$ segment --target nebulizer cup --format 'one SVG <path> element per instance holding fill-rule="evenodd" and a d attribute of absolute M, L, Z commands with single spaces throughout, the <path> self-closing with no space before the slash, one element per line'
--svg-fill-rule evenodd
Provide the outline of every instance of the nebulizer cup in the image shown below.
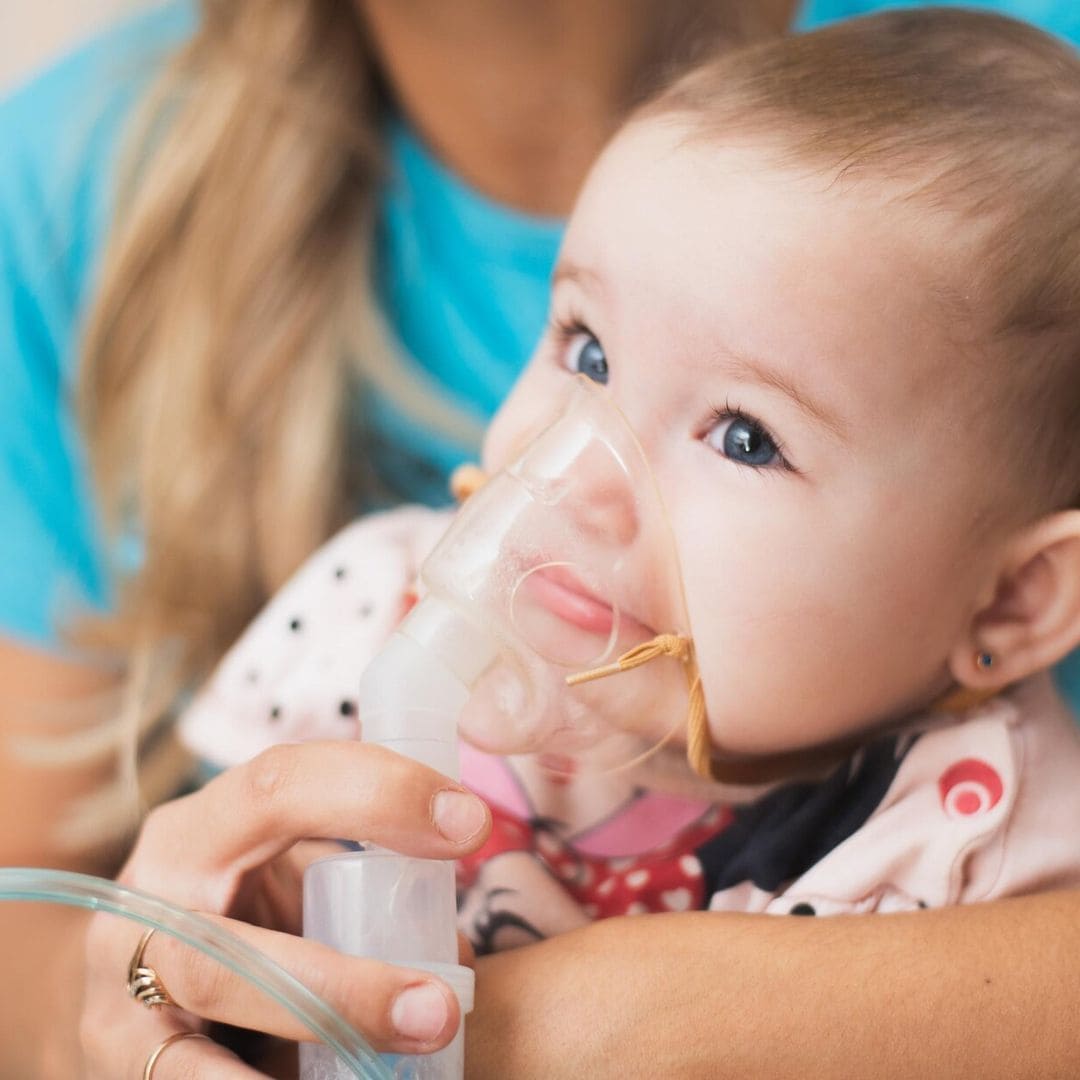
<path fill-rule="evenodd" d="M 653 751 L 682 726 L 697 685 L 678 561 L 663 505 L 640 445 L 605 391 L 581 378 L 550 423 L 510 465 L 471 496 L 421 570 L 422 598 L 362 676 L 357 705 L 364 741 L 384 745 L 456 779 L 458 734 L 485 752 L 510 755 L 545 753 L 545 761 L 571 761 L 575 771 L 621 769 Z M 471 970 L 458 966 L 453 865 L 371 849 L 332 857 L 310 866 L 305 877 L 304 934 L 349 953 L 430 969 L 449 979 L 466 1013 L 471 1004 Z M 464 1073 L 461 1032 L 452 1045 L 436 1055 L 388 1059 L 395 1076 L 448 1080 Z M 304 1079 L 338 1075 L 322 1050 L 308 1048 L 302 1061 Z M 643 659 L 670 656 L 646 667 Z"/>

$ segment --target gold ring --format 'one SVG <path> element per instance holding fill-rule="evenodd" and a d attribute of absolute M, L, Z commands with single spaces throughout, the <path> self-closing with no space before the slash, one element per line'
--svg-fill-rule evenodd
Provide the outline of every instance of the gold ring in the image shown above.
<path fill-rule="evenodd" d="M 143 964 L 143 956 L 148 943 L 156 930 L 152 927 L 143 934 L 129 964 L 127 974 L 127 988 L 130 995 L 147 1007 L 152 1009 L 160 1006 L 177 1004 L 164 986 L 156 970 L 152 967 Z"/>
<path fill-rule="evenodd" d="M 169 1036 L 156 1046 L 146 1061 L 141 1080 L 152 1080 L 152 1074 L 157 1061 L 165 1050 L 174 1043 L 189 1038 L 210 1040 L 209 1036 L 201 1033 L 189 1031 L 180 1031 Z"/>

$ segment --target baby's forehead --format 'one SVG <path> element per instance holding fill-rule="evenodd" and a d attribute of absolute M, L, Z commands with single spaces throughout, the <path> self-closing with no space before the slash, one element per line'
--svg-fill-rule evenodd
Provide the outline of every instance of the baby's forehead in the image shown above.
<path fill-rule="evenodd" d="M 703 220 L 722 209 L 718 201 L 738 184 L 776 196 L 771 208 L 778 209 L 778 203 L 816 219 L 825 210 L 865 223 L 872 220 L 895 227 L 897 237 L 922 238 L 938 247 L 965 222 L 976 221 L 978 215 L 954 200 L 941 199 L 929 188 L 939 166 L 929 162 L 902 170 L 847 167 L 843 161 L 814 161 L 794 150 L 792 137 L 783 130 L 759 130 L 749 125 L 730 131 L 713 132 L 678 114 L 647 114 L 627 124 L 608 144 L 589 176 L 570 221 L 596 213 L 597 204 L 632 205 L 638 215 L 654 215 L 668 202 L 688 203 Z M 872 238 L 879 243 L 888 236 L 887 229 L 879 229 Z"/>
<path fill-rule="evenodd" d="M 745 271 L 766 268 L 779 304 L 805 292 L 827 290 L 829 281 L 839 283 L 853 299 L 861 295 L 866 306 L 893 309 L 901 298 L 918 305 L 920 326 L 944 322 L 959 339 L 970 340 L 978 324 L 981 293 L 974 268 L 986 226 L 941 203 L 922 199 L 911 180 L 864 172 L 851 174 L 792 159 L 778 137 L 743 131 L 729 137 L 707 136 L 685 119 L 660 114 L 631 122 L 611 143 L 589 179 L 571 221 L 563 259 L 577 263 L 608 262 L 619 275 L 661 278 L 681 260 L 688 273 L 735 262 Z M 636 242 L 640 257 L 636 263 L 624 257 Z M 851 316 L 862 314 L 853 302 L 842 307 Z M 860 280 L 864 287 L 851 294 L 851 287 Z"/>

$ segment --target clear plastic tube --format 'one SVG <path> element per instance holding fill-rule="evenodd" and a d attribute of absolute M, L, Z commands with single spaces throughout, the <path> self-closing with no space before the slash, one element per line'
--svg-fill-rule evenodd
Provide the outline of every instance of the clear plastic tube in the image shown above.
<path fill-rule="evenodd" d="M 258 950 L 209 920 L 142 891 L 122 886 L 112 881 L 78 873 L 34 868 L 0 868 L 0 901 L 32 901 L 57 904 L 111 913 L 159 930 L 196 949 L 240 975 L 285 1008 L 314 1035 L 337 1054 L 339 1062 L 357 1076 L 371 1080 L 392 1080 L 392 1073 L 365 1041 L 336 1011 Z"/>

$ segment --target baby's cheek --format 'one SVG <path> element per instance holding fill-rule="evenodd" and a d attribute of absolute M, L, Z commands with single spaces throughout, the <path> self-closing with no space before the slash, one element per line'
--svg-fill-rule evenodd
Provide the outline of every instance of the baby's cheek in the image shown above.
<path fill-rule="evenodd" d="M 688 608 L 714 742 L 731 753 L 768 753 L 818 741 L 814 730 L 821 723 L 814 715 L 819 704 L 834 700 L 837 680 L 845 676 L 837 671 L 833 650 L 840 636 L 850 636 L 842 618 L 834 622 L 836 611 L 810 567 L 792 560 L 753 559 L 741 545 L 738 553 L 725 559 L 720 552 L 708 567 L 702 563 L 700 581 L 708 582 L 708 588 L 687 587 Z"/>

